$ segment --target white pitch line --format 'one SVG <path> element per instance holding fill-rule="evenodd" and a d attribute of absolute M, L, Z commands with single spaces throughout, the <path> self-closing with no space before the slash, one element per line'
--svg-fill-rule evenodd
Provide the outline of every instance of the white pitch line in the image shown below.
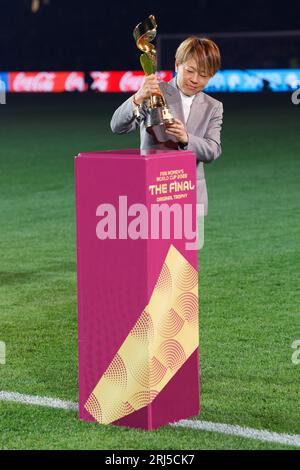
<path fill-rule="evenodd" d="M 236 425 L 225 424 L 194 420 L 182 420 L 178 422 L 171 425 L 174 426 L 219 433 L 234 436 L 248 438 L 263 441 L 287 445 L 296 447 L 300 447 L 300 435 L 295 435 L 272 432 L 267 430 L 260 430 L 251 428 L 243 427 Z"/>
<path fill-rule="evenodd" d="M 212 432 L 262 441 L 269 442 L 297 447 L 300 447 L 300 435 L 279 433 L 273 432 L 266 430 L 261 430 L 234 425 L 195 420 L 182 420 L 170 425 L 174 427 L 180 427 L 197 430 Z M 72 410 L 78 411 L 78 404 L 70 401 L 65 401 L 54 398 L 26 395 L 13 392 L 0 391 L 0 401 L 5 401 L 16 402 L 29 405 L 41 406 L 59 409 Z"/>
<path fill-rule="evenodd" d="M 41 406 L 60 409 L 73 410 L 78 410 L 78 406 L 76 403 L 69 401 L 64 401 L 59 399 L 21 394 L 20 393 L 0 391 L 0 401 L 9 401 L 16 402 L 24 404 L 32 405 Z"/>

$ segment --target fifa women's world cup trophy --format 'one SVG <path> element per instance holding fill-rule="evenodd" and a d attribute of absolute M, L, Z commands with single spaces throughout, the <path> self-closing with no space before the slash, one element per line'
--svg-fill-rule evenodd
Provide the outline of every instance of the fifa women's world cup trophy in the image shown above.
<path fill-rule="evenodd" d="M 140 23 L 134 28 L 133 35 L 137 46 L 143 53 L 140 57 L 140 61 L 145 74 L 146 75 L 151 75 L 157 71 L 157 59 L 155 46 L 151 42 L 155 39 L 157 31 L 157 24 L 154 16 L 150 15 L 146 20 Z M 165 99 L 161 90 L 156 93 L 152 94 L 148 101 L 147 108 L 146 128 L 148 132 L 151 132 L 151 127 L 159 125 L 167 126 L 174 123 L 174 119 L 167 106 Z"/>

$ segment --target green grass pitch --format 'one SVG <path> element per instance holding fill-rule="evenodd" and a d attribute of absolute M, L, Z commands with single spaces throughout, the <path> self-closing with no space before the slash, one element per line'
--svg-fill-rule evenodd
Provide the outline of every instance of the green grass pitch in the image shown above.
<path fill-rule="evenodd" d="M 292 342 L 300 337 L 299 275 L 300 269 L 300 107 L 292 104 L 289 94 L 243 95 L 218 96 L 224 103 L 223 153 L 219 160 L 206 166 L 209 201 L 209 214 L 205 222 L 205 246 L 200 252 L 200 309 L 201 389 L 202 412 L 199 419 L 299 435 L 300 367 L 292 363 Z M 72 400 L 77 401 L 77 341 L 75 220 L 73 158 L 78 152 L 138 146 L 138 135 L 115 136 L 110 133 L 109 121 L 114 108 L 124 99 L 124 95 L 79 95 L 8 96 L 6 105 L 0 107 L 1 154 L 0 159 L 1 222 L 0 239 L 1 252 L 0 275 L 0 341 L 6 341 L 7 363 L 0 366 L 0 390 Z M 122 428 L 100 426 L 79 421 L 75 412 L 36 407 L 0 401 L 0 449 L 276 449 L 289 447 L 242 438 L 167 426 L 150 433 Z"/>

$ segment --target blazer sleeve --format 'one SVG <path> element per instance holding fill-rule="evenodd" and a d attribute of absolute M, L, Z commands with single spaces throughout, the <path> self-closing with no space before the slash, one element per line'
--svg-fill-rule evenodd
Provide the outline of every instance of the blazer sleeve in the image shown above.
<path fill-rule="evenodd" d="M 142 106 L 139 109 L 140 115 L 138 118 L 133 111 L 132 96 L 117 108 L 112 117 L 110 124 L 112 132 L 118 134 L 129 133 L 139 128 L 141 119 L 145 119 L 145 112 Z"/>
<path fill-rule="evenodd" d="M 204 137 L 201 137 L 188 133 L 189 140 L 188 145 L 183 148 L 185 150 L 190 150 L 195 152 L 197 158 L 197 162 L 201 161 L 205 163 L 209 163 L 217 159 L 221 154 L 221 131 L 223 119 L 223 105 L 221 102 L 214 112 L 210 120 L 206 131 Z"/>

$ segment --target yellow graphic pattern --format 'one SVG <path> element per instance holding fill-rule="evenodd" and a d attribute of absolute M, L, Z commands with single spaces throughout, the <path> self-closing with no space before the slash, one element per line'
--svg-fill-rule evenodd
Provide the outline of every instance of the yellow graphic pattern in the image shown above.
<path fill-rule="evenodd" d="M 99 423 L 109 424 L 150 404 L 157 396 L 197 348 L 199 344 L 198 325 L 198 273 L 173 245 L 171 245 L 163 265 L 148 305 L 144 309 L 135 325 L 128 335 L 114 358 L 96 386 L 85 404 L 85 408 Z"/>

